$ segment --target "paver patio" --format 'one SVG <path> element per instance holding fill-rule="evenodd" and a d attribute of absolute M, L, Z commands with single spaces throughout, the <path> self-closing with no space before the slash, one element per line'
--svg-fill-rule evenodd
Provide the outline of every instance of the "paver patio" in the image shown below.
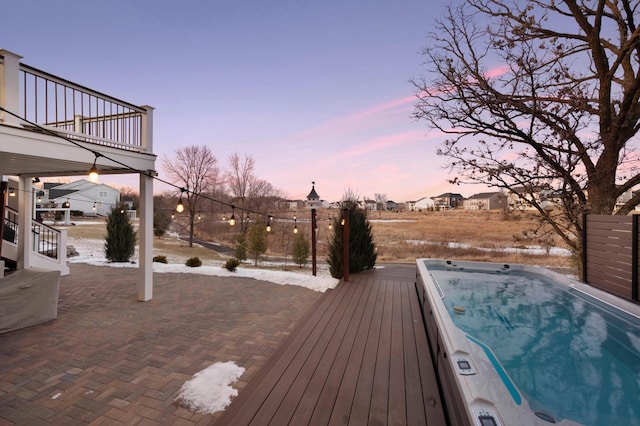
<path fill-rule="evenodd" d="M 212 424 L 220 414 L 209 415 L 197 414 L 175 404 L 174 400 L 181 386 L 198 372 L 216 362 L 233 361 L 246 370 L 234 387 L 241 391 L 322 294 L 300 287 L 278 285 L 246 278 L 228 278 L 191 274 L 154 274 L 154 299 L 147 303 L 137 302 L 136 275 L 129 269 L 72 264 L 70 276 L 61 278 L 58 318 L 50 322 L 0 335 L 0 424 L 201 424 Z"/>

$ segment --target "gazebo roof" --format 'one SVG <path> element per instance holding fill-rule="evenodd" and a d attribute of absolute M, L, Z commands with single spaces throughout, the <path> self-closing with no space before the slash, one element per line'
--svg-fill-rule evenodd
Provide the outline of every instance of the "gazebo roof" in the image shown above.
<path fill-rule="evenodd" d="M 320 198 L 320 197 L 315 190 L 315 182 L 312 182 L 312 188 L 310 192 L 307 197 L 307 200 L 311 201 L 312 200 L 319 200 Z"/>

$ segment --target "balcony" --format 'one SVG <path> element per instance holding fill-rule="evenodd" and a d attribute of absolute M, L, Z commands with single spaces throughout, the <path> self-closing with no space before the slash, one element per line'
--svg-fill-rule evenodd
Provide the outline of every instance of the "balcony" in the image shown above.
<path fill-rule="evenodd" d="M 36 176 L 84 175 L 95 159 L 105 156 L 117 160 L 97 162 L 102 174 L 135 172 L 152 170 L 155 157 L 152 153 L 152 108 L 147 106 L 137 106 L 22 63 L 20 56 L 5 50 L 0 50 L 0 134 L 7 137 L 0 140 L 0 174 L 8 175 L 29 174 Z M 49 164 L 34 164 L 35 158 L 44 154 L 50 159 Z M 20 170 L 15 168 L 20 163 Z"/>

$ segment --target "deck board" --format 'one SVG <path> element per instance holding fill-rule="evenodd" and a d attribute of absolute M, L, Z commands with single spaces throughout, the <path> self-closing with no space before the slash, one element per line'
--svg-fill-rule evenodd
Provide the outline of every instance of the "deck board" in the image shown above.
<path fill-rule="evenodd" d="M 378 270 L 352 275 L 349 282 L 340 282 L 336 288 L 326 293 L 217 421 L 221 425 L 345 424 L 416 425 L 442 425 L 446 424 L 430 355 L 411 270 L 407 268 L 400 270 Z"/>

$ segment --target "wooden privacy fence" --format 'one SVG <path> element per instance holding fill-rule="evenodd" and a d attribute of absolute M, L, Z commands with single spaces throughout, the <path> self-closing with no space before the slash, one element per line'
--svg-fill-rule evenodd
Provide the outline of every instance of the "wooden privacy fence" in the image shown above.
<path fill-rule="evenodd" d="M 637 303 L 639 299 L 638 291 L 639 239 L 639 215 L 624 216 L 604 215 L 584 215 L 583 220 L 583 280 L 590 285 L 615 295 Z"/>

